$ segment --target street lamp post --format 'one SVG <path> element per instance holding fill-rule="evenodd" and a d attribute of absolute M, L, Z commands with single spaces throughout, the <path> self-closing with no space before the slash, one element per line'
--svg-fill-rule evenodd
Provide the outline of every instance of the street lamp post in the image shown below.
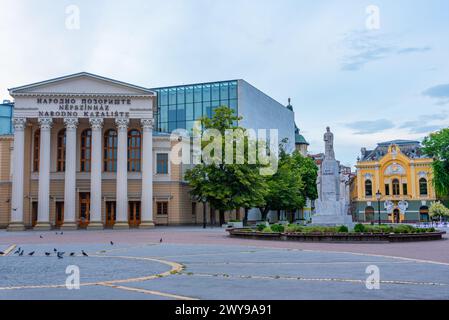
<path fill-rule="evenodd" d="M 380 227 L 381 224 L 381 217 L 380 206 L 380 202 L 382 194 L 381 195 L 380 190 L 378 190 L 377 194 L 376 192 L 376 197 L 378 204 L 378 223 Z"/>

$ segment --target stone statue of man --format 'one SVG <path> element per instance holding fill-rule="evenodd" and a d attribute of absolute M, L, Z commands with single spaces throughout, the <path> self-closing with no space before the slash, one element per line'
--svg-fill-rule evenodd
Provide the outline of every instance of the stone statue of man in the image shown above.
<path fill-rule="evenodd" d="M 334 149 L 333 144 L 334 146 L 334 136 L 332 132 L 330 131 L 330 127 L 328 127 L 326 128 L 327 132 L 324 134 L 325 150 L 325 159 L 334 160 L 335 160 L 335 156 Z"/>

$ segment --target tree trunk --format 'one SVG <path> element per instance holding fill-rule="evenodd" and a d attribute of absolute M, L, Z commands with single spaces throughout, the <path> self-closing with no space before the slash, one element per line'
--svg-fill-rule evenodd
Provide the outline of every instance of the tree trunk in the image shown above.
<path fill-rule="evenodd" d="M 267 220 L 267 215 L 269 211 L 269 208 L 267 207 L 262 207 L 264 208 L 259 208 L 260 212 L 261 212 L 262 220 L 265 221 Z"/>
<path fill-rule="evenodd" d="M 223 210 L 219 210 L 219 218 L 220 226 L 224 225 L 226 223 L 225 220 L 225 211 Z"/>
<path fill-rule="evenodd" d="M 248 222 L 248 216 L 249 208 L 244 208 L 244 215 L 243 222 L 243 226 L 246 226 Z"/>

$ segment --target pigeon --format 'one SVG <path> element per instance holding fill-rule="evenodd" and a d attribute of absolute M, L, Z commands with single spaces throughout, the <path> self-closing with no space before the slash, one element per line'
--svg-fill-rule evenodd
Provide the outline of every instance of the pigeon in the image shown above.
<path fill-rule="evenodd" d="M 43 237 L 44 236 L 40 235 L 40 239 L 43 239 Z"/>
<path fill-rule="evenodd" d="M 63 235 L 63 231 L 61 231 L 61 235 Z"/>
<path fill-rule="evenodd" d="M 36 251 L 33 251 L 28 254 L 29 256 L 33 256 L 35 252 Z"/>
<path fill-rule="evenodd" d="M 55 247 L 53 251 L 56 252 L 57 252 L 57 249 Z"/>
<path fill-rule="evenodd" d="M 14 253 L 15 254 L 20 254 L 21 250 L 20 246 Z"/>
<path fill-rule="evenodd" d="M 113 240 L 112 242 L 111 240 L 110 243 L 113 247 L 114 244 Z"/>
<path fill-rule="evenodd" d="M 52 254 L 49 252 L 45 252 L 46 257 L 47 256 L 50 256 Z"/>
<path fill-rule="evenodd" d="M 71 257 L 75 256 L 75 254 L 76 253 L 72 252 L 70 254 Z"/>
<path fill-rule="evenodd" d="M 22 250 L 19 254 L 19 256 L 23 256 L 24 252 L 24 250 Z"/>
<path fill-rule="evenodd" d="M 57 254 L 58 259 L 63 259 L 63 255 L 59 252 Z"/>
<path fill-rule="evenodd" d="M 160 243 L 164 242 L 163 241 L 162 237 L 160 240 Z"/>
<path fill-rule="evenodd" d="M 83 249 L 82 252 L 83 256 L 88 257 L 88 254 L 86 252 L 85 253 Z"/>
<path fill-rule="evenodd" d="M 4 252 L 0 251 L 0 255 L 3 256 L 4 254 Z"/>

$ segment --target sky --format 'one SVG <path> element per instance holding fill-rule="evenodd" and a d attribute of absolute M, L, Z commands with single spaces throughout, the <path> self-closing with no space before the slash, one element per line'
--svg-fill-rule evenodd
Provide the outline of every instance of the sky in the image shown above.
<path fill-rule="evenodd" d="M 266 0 L 231 0 L 221 1 L 201 0 L 139 1 L 71 0 L 0 0 L 0 99 L 9 99 L 8 88 L 84 71 L 147 87 L 153 87 L 242 78 L 285 105 L 291 97 L 297 124 L 310 144 L 310 153 L 324 152 L 323 134 L 329 125 L 335 136 L 335 155 L 344 165 L 354 165 L 362 147 L 374 148 L 377 143 L 397 139 L 422 140 L 426 135 L 449 125 L 449 0 L 346 1 Z"/>

